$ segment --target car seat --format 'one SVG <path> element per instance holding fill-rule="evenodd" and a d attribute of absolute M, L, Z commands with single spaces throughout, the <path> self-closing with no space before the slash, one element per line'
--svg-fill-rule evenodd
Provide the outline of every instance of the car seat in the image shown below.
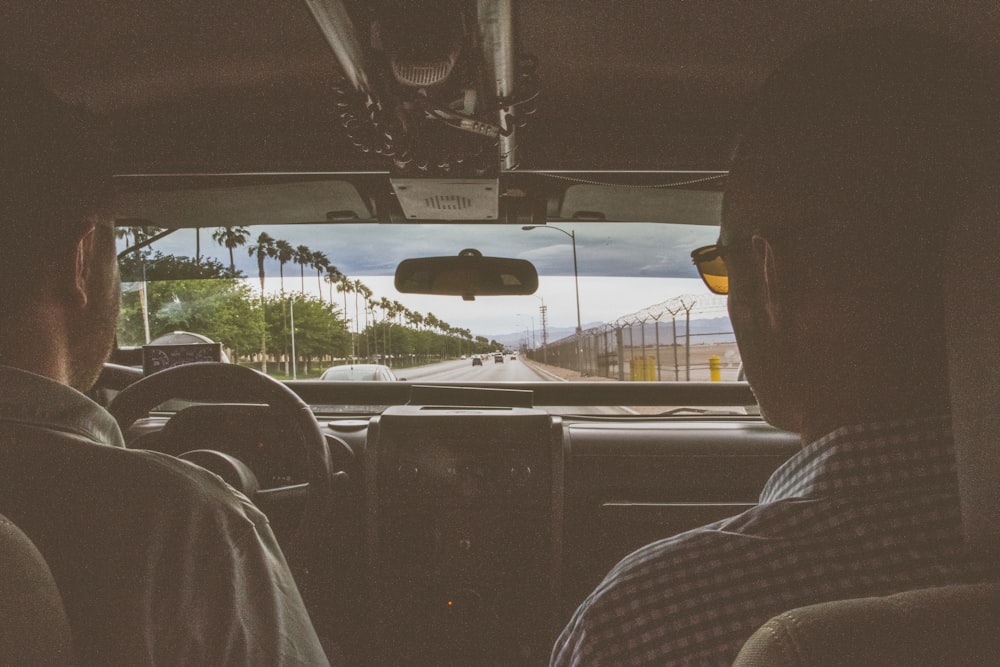
<path fill-rule="evenodd" d="M 0 665 L 73 665 L 71 634 L 62 600 L 48 566 L 39 551 L 27 536 L 5 516 L 0 515 Z"/>

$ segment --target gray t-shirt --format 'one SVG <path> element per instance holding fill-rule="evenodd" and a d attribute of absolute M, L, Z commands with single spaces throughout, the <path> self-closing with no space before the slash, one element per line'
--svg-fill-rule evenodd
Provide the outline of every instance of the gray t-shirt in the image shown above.
<path fill-rule="evenodd" d="M 36 544 L 52 570 L 69 616 L 77 661 L 86 665 L 324 665 L 328 664 L 291 574 L 265 516 L 218 477 L 190 463 L 157 453 L 124 449 L 121 432 L 112 417 L 93 401 L 63 384 L 13 368 L 0 366 L 0 510 L 15 522 Z"/>

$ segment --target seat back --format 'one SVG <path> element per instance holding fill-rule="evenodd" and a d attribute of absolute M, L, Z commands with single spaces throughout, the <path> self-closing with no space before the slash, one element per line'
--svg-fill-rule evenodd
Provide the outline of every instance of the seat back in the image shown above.
<path fill-rule="evenodd" d="M 888 596 L 853 599 L 818 604 L 787 611 L 771 619 L 746 641 L 733 667 L 861 667 L 961 665 L 971 667 L 990 667 L 996 664 L 1000 651 L 1000 583 L 984 583 L 915 590 Z"/>
<path fill-rule="evenodd" d="M 36 547 L 20 529 L 4 516 L 0 514 L 0 665 L 73 665 L 70 628 L 60 595 L 48 566 Z"/>
<path fill-rule="evenodd" d="M 951 404 L 964 534 L 970 549 L 997 562 L 1000 555 L 1000 286 L 1000 260 L 997 253 L 1000 248 L 1000 186 L 991 183 L 984 186 L 970 202 L 964 215 L 953 224 L 950 234 L 945 288 L 946 308 L 946 326 Z"/>

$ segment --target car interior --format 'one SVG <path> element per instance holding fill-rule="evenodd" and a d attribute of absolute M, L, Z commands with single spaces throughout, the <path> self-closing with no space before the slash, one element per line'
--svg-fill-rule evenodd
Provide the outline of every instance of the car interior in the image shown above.
<path fill-rule="evenodd" d="M 728 158 L 752 94 L 782 58 L 818 38 L 844 29 L 894 25 L 939 32 L 997 55 L 1000 16 L 991 2 L 691 2 L 567 0 L 227 0 L 126 4 L 93 0 L 59 3 L 15 1 L 0 7 L 0 60 L 38 75 L 60 98 L 88 109 L 113 128 L 123 282 L 140 287 L 125 292 L 118 346 L 92 395 L 118 419 L 129 447 L 162 451 L 204 466 L 247 495 L 270 519 L 324 645 L 347 665 L 547 665 L 552 644 L 574 610 L 623 556 L 645 545 L 753 507 L 769 475 L 801 447 L 798 437 L 764 422 L 735 359 L 725 358 L 721 382 L 706 366 L 692 377 L 691 356 L 729 323 L 696 333 L 686 295 L 699 282 L 689 251 L 717 239 Z M 754 636 L 736 664 L 988 664 L 996 654 L 1000 590 L 986 585 L 896 599 L 850 601 L 776 619 Z M 997 294 L 990 288 L 998 213 L 996 193 L 987 193 L 954 248 L 984 254 L 975 280 L 954 280 L 949 335 L 953 407 L 966 534 L 973 549 L 1000 551 L 1000 453 L 995 446 L 997 391 Z M 143 345 L 197 319 L 163 315 L 184 299 L 153 286 L 157 280 L 219 278 L 248 303 L 288 303 L 292 289 L 319 294 L 293 302 L 290 345 L 319 351 L 289 356 L 284 338 L 236 325 L 184 350 L 166 345 L 167 369 L 144 374 Z M 393 300 L 456 313 L 432 359 L 410 363 L 394 352 L 410 335 L 392 304 L 358 310 L 360 290 L 322 280 L 317 266 L 258 252 L 266 235 L 320 246 L 345 275 L 379 285 Z M 37 622 L 56 633 L 41 646 L 18 646 L 8 621 L 28 598 L 59 619 L 58 599 L 29 543 L 26 589 L 1 592 L 0 652 L 23 664 L 51 661 L 34 652 L 66 642 L 65 621 Z M 321 381 L 326 368 L 353 362 L 386 364 L 399 380 Z M 460 320 L 462 312 L 493 313 L 517 298 L 506 324 L 476 329 Z M 334 315 L 334 329 L 309 337 L 313 300 Z M 201 257 L 210 251 L 216 259 L 204 276 L 164 259 Z M 698 286 L 704 317 L 726 318 L 724 305 Z M 453 361 L 461 376 L 422 376 L 422 366 Z M 284 304 L 271 313 L 278 331 L 289 331 Z M 638 279 L 646 292 L 598 287 Z M 685 291 L 665 292 L 661 280 L 687 279 Z M 594 266 L 603 246 L 617 263 Z M 241 243 L 227 241 L 226 231 L 248 229 Z M 508 343 L 494 335 L 517 330 Z M 157 298 L 161 314 L 144 309 Z"/>

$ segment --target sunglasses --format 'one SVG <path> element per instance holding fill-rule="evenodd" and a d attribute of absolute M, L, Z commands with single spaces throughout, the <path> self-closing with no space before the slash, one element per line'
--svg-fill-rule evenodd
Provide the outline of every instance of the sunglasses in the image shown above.
<path fill-rule="evenodd" d="M 727 268 L 723 254 L 730 246 L 717 243 L 697 248 L 691 253 L 692 261 L 697 268 L 702 279 L 712 293 L 720 295 L 727 295 L 729 291 L 729 281 Z"/>

